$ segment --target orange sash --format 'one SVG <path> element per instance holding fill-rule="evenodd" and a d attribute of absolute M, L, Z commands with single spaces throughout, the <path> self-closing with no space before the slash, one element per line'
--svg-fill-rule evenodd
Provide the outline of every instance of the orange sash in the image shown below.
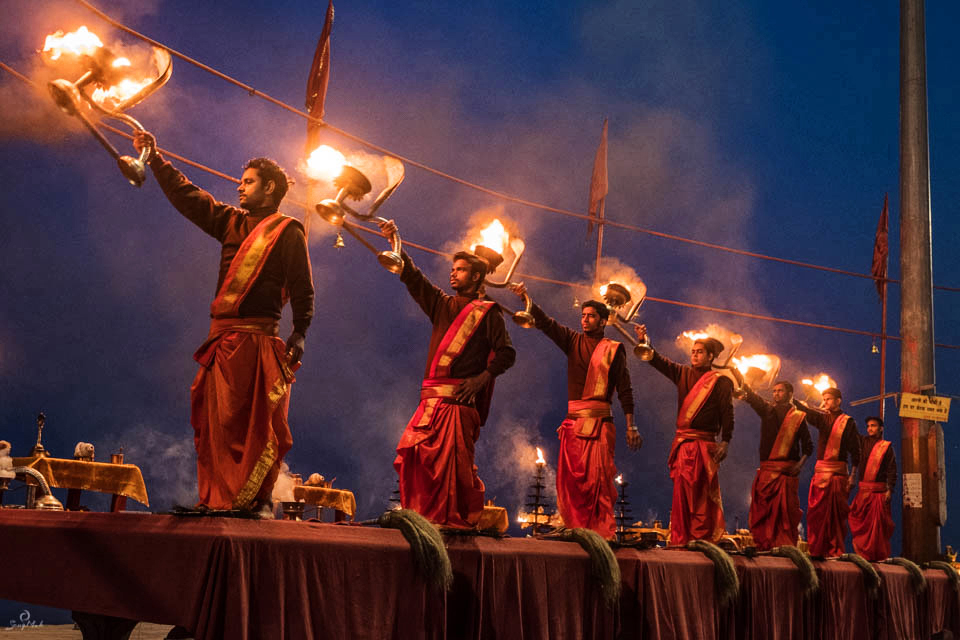
<path fill-rule="evenodd" d="M 609 381 L 609 373 L 620 343 L 604 337 L 595 349 L 591 357 L 580 401 L 569 401 L 567 418 L 575 421 L 574 432 L 579 438 L 595 438 L 604 420 L 612 415 L 610 404 L 606 399 Z"/>
<path fill-rule="evenodd" d="M 721 375 L 715 371 L 709 371 L 701 376 L 688 393 L 684 400 L 678 413 L 677 424 L 677 429 L 687 429 L 701 409 L 712 391 L 717 381 Z"/>
<path fill-rule="evenodd" d="M 464 307 L 447 330 L 438 346 L 429 370 L 428 378 L 444 378 L 449 376 L 450 368 L 454 360 L 459 356 L 487 313 L 494 305 L 493 301 L 473 300 Z"/>
<path fill-rule="evenodd" d="M 446 378 L 430 378 L 423 381 L 420 394 L 421 400 L 416 412 L 409 422 L 409 426 L 422 429 L 429 426 L 437 407 L 444 399 L 453 398 L 462 379 Z"/>
<path fill-rule="evenodd" d="M 805 414 L 794 407 L 790 407 L 781 425 L 771 450 L 768 460 L 786 460 L 794 441 L 798 428 L 803 422 Z"/>
<path fill-rule="evenodd" d="M 841 413 L 835 420 L 832 426 L 830 435 L 824 451 L 823 461 L 835 461 L 839 460 L 840 454 L 840 447 L 847 420 L 851 417 L 846 414 Z"/>
<path fill-rule="evenodd" d="M 863 482 L 875 482 L 880 465 L 891 443 L 887 441 L 882 440 L 874 446 L 868 459 L 863 478 L 862 479 Z"/>
<path fill-rule="evenodd" d="M 234 317 L 238 315 L 240 305 L 253 286 L 272 250 L 286 226 L 295 219 L 276 212 L 263 219 L 245 239 L 231 262 L 223 283 L 211 306 L 211 316 L 215 318 Z"/>

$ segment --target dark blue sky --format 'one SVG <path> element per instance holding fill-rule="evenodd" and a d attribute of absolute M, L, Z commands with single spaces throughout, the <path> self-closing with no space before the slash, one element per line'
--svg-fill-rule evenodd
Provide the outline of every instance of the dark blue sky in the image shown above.
<path fill-rule="evenodd" d="M 898 9 L 896 3 L 820 2 L 786 8 L 771 2 L 654 1 L 583 3 L 339 3 L 333 35 L 333 63 L 326 110 L 328 122 L 431 166 L 497 190 L 565 209 L 583 211 L 603 117 L 610 118 L 608 218 L 664 232 L 857 272 L 869 271 L 874 232 L 885 192 L 891 199 L 891 277 L 898 277 Z M 100 459 L 119 447 L 144 471 L 154 510 L 195 499 L 188 389 L 196 368 L 190 356 L 206 335 L 219 246 L 171 209 L 151 177 L 141 190 L 129 187 L 90 136 L 10 76 L 0 72 L 4 228 L 0 241 L 0 434 L 22 455 L 32 446 L 37 410 L 48 414 L 45 444 L 55 455 L 68 456 L 79 439 L 95 443 Z M 400 284 L 351 238 L 339 253 L 319 220 L 311 249 L 318 303 L 289 412 L 296 444 L 287 459 L 295 472 L 320 472 L 356 493 L 361 518 L 378 515 L 394 487 L 393 448 L 416 403 L 430 326 Z M 604 253 L 637 271 L 650 296 L 864 330 L 880 330 L 879 305 L 872 282 L 728 254 L 621 230 L 607 229 Z M 326 4 L 154 1 L 145 9 L 103 0 L 97 5 L 136 29 L 299 108 Z M 166 148 L 233 175 L 254 155 L 272 155 L 304 182 L 296 170 L 306 125 L 296 117 L 176 59 L 170 84 L 133 111 Z M 406 180 L 384 210 L 407 239 L 439 249 L 455 248 L 481 209 L 511 219 L 528 241 L 522 271 L 570 282 L 589 278 L 595 247 L 581 221 L 503 202 L 408 166 Z M 478 444 L 478 464 L 490 497 L 513 512 L 523 501 L 536 444 L 556 460 L 555 428 L 565 413 L 564 357 L 541 333 L 511 328 L 519 363 L 498 381 L 492 414 Z M 670 358 L 686 359 L 672 341 L 681 331 L 716 323 L 745 335 L 744 353 L 768 351 L 783 358 L 783 376 L 793 380 L 824 370 L 837 379 L 848 401 L 879 392 L 879 362 L 869 338 L 745 319 L 648 302 L 640 312 L 656 343 Z M 927 35 L 934 282 L 960 287 L 957 251 L 960 154 L 954 32 L 960 12 L 952 3 L 930 3 Z M 631 365 L 644 449 L 631 454 L 618 433 L 618 463 L 630 484 L 635 518 L 667 517 L 671 497 L 665 462 L 675 413 L 675 391 L 668 381 L 638 360 Z M 86 24 L 106 41 L 136 44 L 70 2 L 16 3 L 0 31 L 0 59 L 40 79 L 37 55 L 45 33 Z M 760 424 L 747 406 L 738 406 L 736 432 L 720 480 L 729 524 L 745 524 Z M 529 281 L 533 298 L 560 321 L 576 324 L 573 289 Z M 960 345 L 958 293 L 935 294 L 936 341 Z M 960 396 L 960 350 L 939 350 L 936 359 L 938 390 Z M 235 202 L 233 184 L 186 167 L 188 176 L 226 201 Z M 436 282 L 445 282 L 447 261 L 412 249 L 412 257 Z M 899 343 L 891 342 L 887 388 L 899 383 Z M 899 333 L 899 291 L 891 287 L 890 333 Z M 947 466 L 960 463 L 960 450 L 947 423 Z M 899 450 L 900 428 L 890 401 L 887 435 Z M 960 525 L 952 518 L 942 530 L 944 543 L 958 544 Z M 324 140 L 349 154 L 362 148 L 332 134 Z M 860 426 L 875 409 L 851 409 Z"/>

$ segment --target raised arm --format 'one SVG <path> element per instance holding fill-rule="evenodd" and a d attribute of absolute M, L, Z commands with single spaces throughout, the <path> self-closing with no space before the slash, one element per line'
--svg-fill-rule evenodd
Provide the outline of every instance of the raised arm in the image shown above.
<path fill-rule="evenodd" d="M 545 313 L 540 306 L 534 303 L 531 308 L 531 313 L 535 320 L 536 328 L 540 330 L 548 336 L 564 353 L 568 353 L 573 343 L 576 332 L 562 325 Z M 514 293 L 522 300 L 527 293 L 527 291 L 524 283 L 517 283 L 509 286 L 509 289 Z"/>

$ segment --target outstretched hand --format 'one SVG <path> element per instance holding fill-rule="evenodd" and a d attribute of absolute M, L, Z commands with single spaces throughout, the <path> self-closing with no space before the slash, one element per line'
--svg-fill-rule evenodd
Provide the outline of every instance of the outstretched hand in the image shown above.
<path fill-rule="evenodd" d="M 527 290 L 524 283 L 520 282 L 521 283 L 512 283 L 508 284 L 507 288 L 515 294 L 516 294 L 522 301 L 527 294 Z"/>
<path fill-rule="evenodd" d="M 142 152 L 145 148 L 151 149 L 150 160 L 156 152 L 157 146 L 157 142 L 155 137 L 151 132 L 138 130 L 134 132 L 133 141 L 133 145 L 138 154 Z"/>
<path fill-rule="evenodd" d="M 489 372 L 485 371 L 477 375 L 464 379 L 457 388 L 455 394 L 456 401 L 466 404 L 472 404 L 477 396 L 487 385 L 492 377 Z"/>
<path fill-rule="evenodd" d="M 638 342 L 643 343 L 647 338 L 647 330 L 645 324 L 633 324 L 633 325 Z"/>
<path fill-rule="evenodd" d="M 389 238 L 394 236 L 397 232 L 398 228 L 394 220 L 390 219 L 391 220 L 383 220 L 378 222 L 379 229 L 385 236 Z"/>

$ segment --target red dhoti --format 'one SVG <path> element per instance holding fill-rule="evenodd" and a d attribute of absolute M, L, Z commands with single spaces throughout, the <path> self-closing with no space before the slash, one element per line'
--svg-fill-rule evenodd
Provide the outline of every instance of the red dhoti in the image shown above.
<path fill-rule="evenodd" d="M 783 473 L 794 465 L 793 461 L 777 461 L 762 461 L 752 486 L 749 516 L 749 528 L 758 550 L 767 551 L 776 546 L 790 545 L 796 546 L 798 538 L 798 527 L 802 517 L 802 511 L 799 505 L 798 492 L 799 478 Z"/>
<path fill-rule="evenodd" d="M 687 429 L 678 429 L 671 448 L 668 463 L 673 484 L 673 494 L 670 524 L 670 545 L 684 545 L 691 540 L 718 541 L 726 530 L 718 477 L 718 466 L 714 457 L 717 447 L 713 433 Z"/>
<path fill-rule="evenodd" d="M 808 545 L 810 554 L 819 557 L 839 556 L 845 552 L 844 542 L 847 531 L 847 519 L 849 508 L 847 500 L 849 491 L 846 463 L 842 461 L 831 461 L 817 460 L 809 491 L 807 520 L 808 524 Z"/>
<path fill-rule="evenodd" d="M 569 405 L 571 413 L 558 429 L 560 448 L 557 469 L 557 500 L 560 513 L 567 528 L 587 528 L 610 540 L 615 535 L 614 505 L 618 495 L 613 481 L 617 473 L 614 462 L 615 440 L 615 426 L 611 420 L 606 419 L 610 414 L 610 403 L 598 401 L 570 401 Z M 585 423 L 596 422 L 587 429 L 588 437 L 583 437 Z"/>
<path fill-rule="evenodd" d="M 200 504 L 215 509 L 245 508 L 256 501 L 269 501 L 282 459 L 292 446 L 292 438 L 287 420 L 291 384 L 295 381 L 285 361 L 285 343 L 276 337 L 277 321 L 269 318 L 227 318 L 212 320 L 210 336 L 194 357 L 201 365 L 191 388 L 191 422 L 194 428 Z"/>
<path fill-rule="evenodd" d="M 853 539 L 854 551 L 869 561 L 874 562 L 889 558 L 891 554 L 890 541 L 894 528 L 890 504 L 885 498 L 887 487 L 886 483 L 861 481 L 858 486 L 858 492 L 850 508 L 849 523 Z"/>
<path fill-rule="evenodd" d="M 405 429 L 398 444 L 394 465 L 399 477 L 401 506 L 414 510 L 436 524 L 459 527 L 473 527 L 478 523 L 484 504 L 484 485 L 478 476 L 474 460 L 475 445 L 480 429 L 480 416 L 476 408 L 446 402 L 461 380 L 445 379 L 441 381 L 425 381 L 421 393 L 421 403 Z"/>

